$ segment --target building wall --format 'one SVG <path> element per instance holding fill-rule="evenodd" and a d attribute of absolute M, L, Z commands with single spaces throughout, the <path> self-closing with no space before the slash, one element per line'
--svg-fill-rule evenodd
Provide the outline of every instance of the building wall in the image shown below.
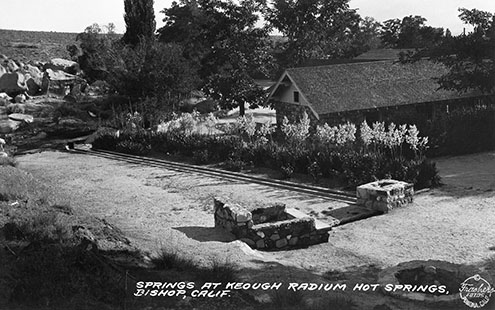
<path fill-rule="evenodd" d="M 483 96 L 485 97 L 464 98 L 453 100 L 414 104 L 376 109 L 351 111 L 319 115 L 319 119 L 316 118 L 310 108 L 285 102 L 277 102 L 274 104 L 276 112 L 277 124 L 280 124 L 286 115 L 291 122 L 298 121 L 305 110 L 314 125 L 327 123 L 332 126 L 344 123 L 348 121 L 357 125 L 361 123 L 365 120 L 370 124 L 377 121 L 393 122 L 397 124 L 409 123 L 413 120 L 419 120 L 424 122 L 435 119 L 435 116 L 446 114 L 456 110 L 477 105 L 495 108 L 495 96 Z"/>
<path fill-rule="evenodd" d="M 300 120 L 304 112 L 306 112 L 311 121 L 312 125 L 318 123 L 318 119 L 317 119 L 312 111 L 308 106 L 294 104 L 290 104 L 285 102 L 276 101 L 273 105 L 276 111 L 276 116 L 277 126 L 281 125 L 284 118 L 287 117 L 290 122 L 296 122 Z"/>

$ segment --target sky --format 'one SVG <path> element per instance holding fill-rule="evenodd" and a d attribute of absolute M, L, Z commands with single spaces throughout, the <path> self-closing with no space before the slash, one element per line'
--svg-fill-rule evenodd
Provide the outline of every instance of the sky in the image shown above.
<path fill-rule="evenodd" d="M 2 15 L 0 19 L 0 29 L 7 29 L 41 31 L 73 32 L 78 33 L 83 31 L 88 26 L 94 23 L 105 25 L 111 22 L 115 24 L 117 32 L 121 33 L 125 32 L 125 24 L 123 19 L 124 9 L 123 0 L 0 0 L 0 11 Z M 489 0 L 373 0 L 349 0 L 350 7 L 358 9 L 358 13 L 363 17 L 370 16 L 381 22 L 394 18 L 400 18 L 410 15 L 421 15 L 427 19 L 427 25 L 436 27 L 449 28 L 454 35 L 461 33 L 466 26 L 459 20 L 457 8 L 462 7 L 470 9 L 474 8 L 495 13 L 495 0 Z M 162 27 L 164 14 L 159 12 L 164 8 L 170 6 L 173 0 L 155 0 L 155 15 L 157 19 L 157 27 Z"/>

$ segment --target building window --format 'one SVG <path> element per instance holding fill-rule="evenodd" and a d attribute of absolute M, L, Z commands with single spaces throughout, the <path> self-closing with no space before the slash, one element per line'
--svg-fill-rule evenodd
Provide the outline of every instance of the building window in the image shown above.
<path fill-rule="evenodd" d="M 298 91 L 294 91 L 293 94 L 293 100 L 295 103 L 299 103 L 299 93 Z"/>

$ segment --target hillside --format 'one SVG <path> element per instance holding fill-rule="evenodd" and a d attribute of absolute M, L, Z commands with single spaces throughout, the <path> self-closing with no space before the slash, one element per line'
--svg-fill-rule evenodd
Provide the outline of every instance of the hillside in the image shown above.
<path fill-rule="evenodd" d="M 76 33 L 47 32 L 29 31 L 10 30 L 0 29 L 0 54 L 3 54 L 13 59 L 24 62 L 33 61 L 47 61 L 53 58 L 70 58 L 65 46 L 72 44 L 76 44 Z"/>

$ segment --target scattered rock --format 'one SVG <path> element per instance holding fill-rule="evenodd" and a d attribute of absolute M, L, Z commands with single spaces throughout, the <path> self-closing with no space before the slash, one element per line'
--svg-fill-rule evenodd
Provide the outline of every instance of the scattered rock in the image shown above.
<path fill-rule="evenodd" d="M 32 96 L 33 96 L 40 92 L 43 76 L 43 74 L 38 67 L 31 65 L 28 64 L 23 67 L 22 72 L 25 75 L 26 79 L 26 84 L 28 88 L 28 94 Z"/>
<path fill-rule="evenodd" d="M 17 103 L 24 103 L 26 100 L 26 96 L 24 94 L 20 94 L 16 96 L 14 100 L 16 104 Z"/>
<path fill-rule="evenodd" d="M 0 99 L 3 99 L 9 100 L 13 99 L 4 92 L 3 92 L 1 93 L 0 94 Z"/>
<path fill-rule="evenodd" d="M 46 138 L 48 136 L 46 132 L 40 131 L 42 132 L 40 132 L 33 138 L 41 140 Z"/>
<path fill-rule="evenodd" d="M 7 106 L 7 110 L 11 113 L 18 113 L 25 114 L 26 111 L 25 104 L 18 103 L 14 103 L 12 104 L 8 104 Z"/>
<path fill-rule="evenodd" d="M 0 67 L 0 77 L 5 74 L 8 73 L 7 69 L 3 66 L 1 64 Z"/>
<path fill-rule="evenodd" d="M 13 132 L 19 128 L 22 123 L 23 122 L 16 121 L 9 119 L 1 121 L 0 122 L 0 133 L 3 134 L 8 134 Z"/>
<path fill-rule="evenodd" d="M 9 72 L 15 72 L 19 71 L 20 67 L 18 66 L 14 60 L 10 59 L 8 59 L 5 64 L 6 67 Z"/>
<path fill-rule="evenodd" d="M 44 65 L 43 69 L 45 70 L 50 69 L 56 71 L 62 71 L 74 75 L 80 72 L 79 64 L 76 62 L 69 60 L 58 58 L 53 59 Z"/>
<path fill-rule="evenodd" d="M 45 70 L 45 76 L 47 75 L 50 80 L 53 81 L 74 81 L 78 79 L 78 77 L 72 74 L 67 73 L 62 70 L 54 70 L 49 68 Z"/>
<path fill-rule="evenodd" d="M 8 115 L 9 119 L 16 121 L 22 121 L 26 123 L 31 123 L 34 121 L 34 117 L 30 115 L 23 114 L 17 113 L 13 113 L 13 114 Z"/>
<path fill-rule="evenodd" d="M 66 118 L 60 119 L 58 124 L 62 126 L 68 126 L 66 127 L 75 126 L 83 126 L 87 123 L 82 120 L 68 117 L 69 118 Z"/>

